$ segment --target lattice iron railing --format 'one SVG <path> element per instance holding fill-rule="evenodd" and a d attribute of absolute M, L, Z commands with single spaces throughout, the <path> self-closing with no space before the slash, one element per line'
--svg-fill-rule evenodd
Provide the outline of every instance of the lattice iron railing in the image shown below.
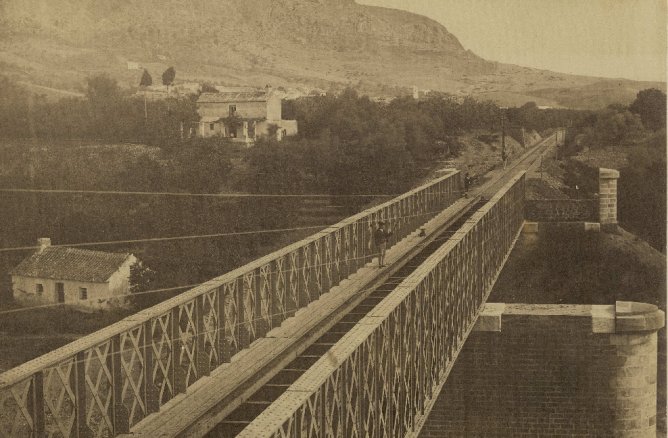
<path fill-rule="evenodd" d="M 0 375 L 0 437 L 111 437 L 126 433 L 133 426 L 204 376 L 274 328 L 364 266 L 374 258 L 372 239 L 373 225 L 380 220 L 388 222 L 394 233 L 388 244 L 393 245 L 457 200 L 460 194 L 460 173 L 456 172 L 424 185 L 390 201 L 346 219 L 308 238 L 275 252 L 150 308 Z M 315 405 L 312 409 L 332 409 L 335 405 L 329 402 Z M 337 403 L 348 402 L 332 387 L 330 393 L 336 394 Z M 351 418 L 341 418 L 346 428 Z"/>
<path fill-rule="evenodd" d="M 394 438 L 413 434 L 418 421 L 424 418 L 426 405 L 437 396 L 437 389 L 446 379 L 450 369 L 509 254 L 524 222 L 524 172 L 511 181 L 489 202 L 468 220 L 465 225 L 379 304 L 271 405 L 241 432 L 238 438 L 313 438 L 317 437 Z"/>

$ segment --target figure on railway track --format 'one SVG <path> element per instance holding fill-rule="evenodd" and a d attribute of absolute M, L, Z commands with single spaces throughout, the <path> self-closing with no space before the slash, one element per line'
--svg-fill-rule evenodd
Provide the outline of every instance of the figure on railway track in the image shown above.
<path fill-rule="evenodd" d="M 384 260 L 386 252 L 387 240 L 393 233 L 389 230 L 385 230 L 385 223 L 382 221 L 378 222 L 378 228 L 374 232 L 374 242 L 378 250 L 379 255 L 378 259 L 379 263 L 379 269 L 385 266 L 384 264 Z"/>
<path fill-rule="evenodd" d="M 503 169 L 505 170 L 507 165 L 508 155 L 505 148 L 503 148 L 502 151 L 501 156 L 503 163 Z"/>

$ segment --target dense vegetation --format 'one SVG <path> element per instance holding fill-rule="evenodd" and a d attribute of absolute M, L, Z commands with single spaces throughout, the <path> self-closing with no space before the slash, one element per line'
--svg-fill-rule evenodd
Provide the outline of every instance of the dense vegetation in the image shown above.
<path fill-rule="evenodd" d="M 618 219 L 621 225 L 644 239 L 654 247 L 665 254 L 666 246 L 666 95 L 657 89 L 648 89 L 640 92 L 634 102 L 629 106 L 614 104 L 603 110 L 596 112 L 592 112 L 578 120 L 569 131 L 562 154 L 566 158 L 586 150 L 606 150 L 611 147 L 611 154 L 623 152 L 628 156 L 626 165 L 619 168 L 620 174 L 618 185 Z M 566 169 L 571 176 L 567 182 L 572 186 L 589 187 L 589 191 L 593 191 L 591 172 L 584 170 L 581 163 L 570 161 Z"/>
<path fill-rule="evenodd" d="M 375 198 L 360 195 L 387 195 L 401 193 L 419 182 L 440 156 L 456 155 L 459 145 L 455 136 L 473 128 L 491 129 L 499 119 L 500 109 L 491 103 L 479 103 L 469 98 L 461 103 L 444 95 L 434 95 L 422 102 L 401 98 L 388 105 L 346 91 L 338 96 L 305 98 L 285 103 L 284 118 L 298 119 L 301 135 L 278 144 L 275 140 L 261 139 L 251 150 L 241 149 L 223 139 L 181 138 L 181 125 L 196 121 L 195 97 L 146 102 L 140 97 L 126 95 L 110 78 L 101 75 L 88 80 L 88 99 L 64 99 L 54 102 L 36 98 L 4 78 L 1 83 L 0 122 L 4 136 L 3 147 L 7 159 L 0 177 L 0 187 L 15 188 L 194 193 L 247 192 L 258 194 L 336 194 L 335 203 L 348 215 Z M 217 198 L 99 194 L 1 193 L 0 247 L 32 246 L 37 237 L 51 237 L 56 244 L 126 240 L 289 228 L 296 226 L 302 202 L 291 198 Z M 219 275 L 287 242 L 282 234 L 251 235 L 98 246 L 91 249 L 132 252 L 155 274 L 144 278 L 140 290 L 195 284 Z M 2 253 L 2 269 L 5 273 L 23 259 L 29 251 L 13 251 Z M 171 294 L 147 295 L 136 303 L 143 308 Z M 5 275 L 4 296 L 8 296 L 11 288 Z M 160 149 L 122 144 L 133 141 Z M 292 238 L 311 234 L 311 229 Z"/>
<path fill-rule="evenodd" d="M 194 97 L 145 102 L 143 98 L 125 94 L 114 81 L 103 75 L 88 80 L 87 99 L 63 99 L 53 102 L 34 97 L 6 79 L 0 77 L 0 128 L 6 160 L 0 175 L 0 187 L 42 189 L 64 189 L 193 193 L 245 192 L 257 194 L 331 194 L 340 214 L 352 214 L 368 203 L 385 199 L 365 196 L 400 194 L 418 183 L 433 169 L 437 160 L 457 155 L 462 146 L 456 137 L 472 130 L 499 131 L 502 111 L 496 104 L 432 93 L 424 99 L 398 98 L 389 103 L 376 102 L 349 89 L 336 96 L 317 96 L 284 102 L 283 118 L 298 120 L 300 133 L 279 143 L 269 138 L 260 139 L 252 149 L 241 149 L 221 138 L 183 138 L 181 129 L 198 120 Z M 58 244 L 109 241 L 291 228 L 298 224 L 303 202 L 293 198 L 211 198 L 180 196 L 138 196 L 89 194 L 1 193 L 0 198 L 0 247 L 32 246 L 37 237 L 50 237 Z M 133 252 L 154 275 L 145 277 L 139 290 L 163 288 L 199 283 L 234 268 L 314 230 L 306 230 L 301 234 L 288 236 L 277 233 L 101 246 L 93 249 Z M 506 110 L 508 123 L 543 130 L 572 123 L 582 132 L 596 132 L 604 114 L 566 110 L 540 110 L 533 104 Z M 5 273 L 26 256 L 27 250 L 1 253 L 0 268 Z M 145 296 L 136 302 L 141 308 L 179 291 Z M 638 128 L 639 118 L 625 115 L 620 126 Z M 155 147 L 134 146 L 123 154 L 121 142 L 132 142 Z M 11 290 L 5 275 L 4 296 Z"/>
<path fill-rule="evenodd" d="M 498 133 L 503 110 L 494 104 L 433 93 L 423 99 L 399 98 L 389 103 L 376 102 L 349 89 L 336 96 L 317 96 L 284 102 L 283 117 L 299 121 L 299 135 L 280 142 L 263 137 L 250 149 L 241 149 L 221 138 L 183 138 L 182 131 L 198 120 L 195 103 L 197 97 L 151 101 L 124 93 L 112 79 L 102 76 L 89 79 L 86 99 L 62 99 L 54 103 L 34 96 L 0 76 L 0 144 L 4 158 L 0 164 L 0 188 L 56 189 L 213 194 L 231 192 L 259 194 L 326 194 L 322 201 L 342 216 L 415 186 L 443 159 L 457 156 L 463 146 L 457 137 L 467 132 Z M 297 227 L 307 204 L 295 198 L 234 198 L 150 195 L 0 192 L 0 248 L 32 246 L 38 237 L 50 237 L 55 244 L 112 241 L 279 229 Z M 143 268 L 133 270 L 136 292 L 196 284 L 233 269 L 279 247 L 315 232 L 313 228 L 291 233 L 255 234 L 93 246 L 89 249 L 134 253 L 142 262 Z M 505 110 L 507 123 L 541 131 L 571 124 L 564 155 L 574 154 L 586 144 L 597 148 L 612 141 L 638 145 L 649 135 L 640 104 L 627 108 L 614 106 L 602 112 L 538 109 L 534 103 Z M 658 177 L 665 184 L 665 164 L 652 153 L 630 167 L 640 172 L 623 171 L 620 186 L 620 215 L 637 213 L 631 220 L 653 232 L 665 222 L 665 194 L 655 193 L 660 184 L 645 184 Z M 21 312 L 4 318 L 0 330 L 15 333 L 88 333 L 128 314 L 120 308 L 102 318 L 97 316 L 72 318 L 68 309 L 41 309 L 40 324 L 27 326 Z M 29 254 L 29 250 L 0 252 L 0 308 L 11 302 L 11 286 L 7 272 Z M 142 309 L 185 290 L 175 289 L 164 292 L 136 295 L 133 304 Z M 63 344 L 66 338 L 53 338 L 10 363 L 14 365 Z M 655 140 L 646 147 L 665 152 L 665 129 L 652 134 Z M 323 217 L 322 225 L 333 222 L 337 216 Z"/>

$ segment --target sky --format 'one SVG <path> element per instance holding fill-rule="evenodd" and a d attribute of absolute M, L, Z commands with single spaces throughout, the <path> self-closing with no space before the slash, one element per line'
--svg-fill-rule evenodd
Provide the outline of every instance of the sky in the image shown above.
<path fill-rule="evenodd" d="M 566 73 L 637 80 L 666 81 L 667 0 L 357 0 L 357 3 L 405 10 L 429 17 L 439 22 L 458 38 L 462 45 L 485 59 Z"/>

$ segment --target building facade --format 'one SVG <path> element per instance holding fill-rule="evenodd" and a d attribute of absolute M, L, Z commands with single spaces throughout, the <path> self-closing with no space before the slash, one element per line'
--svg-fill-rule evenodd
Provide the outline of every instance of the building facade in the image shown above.
<path fill-rule="evenodd" d="M 131 254 L 110 253 L 63 247 L 52 247 L 49 239 L 39 239 L 40 249 L 23 261 L 11 271 L 13 292 L 14 298 L 19 302 L 26 305 L 34 305 L 63 303 L 104 309 L 110 306 L 122 306 L 126 304 L 125 296 L 130 293 L 130 267 L 136 262 L 136 258 Z"/>
<path fill-rule="evenodd" d="M 237 142 L 252 143 L 260 136 L 268 136 L 275 128 L 277 141 L 289 135 L 296 135 L 297 129 L 297 120 L 283 120 L 281 112 L 281 100 L 269 89 L 264 91 L 214 92 L 201 94 L 197 102 L 197 109 L 201 118 L 199 124 L 199 135 L 203 137 L 222 136 Z"/>

